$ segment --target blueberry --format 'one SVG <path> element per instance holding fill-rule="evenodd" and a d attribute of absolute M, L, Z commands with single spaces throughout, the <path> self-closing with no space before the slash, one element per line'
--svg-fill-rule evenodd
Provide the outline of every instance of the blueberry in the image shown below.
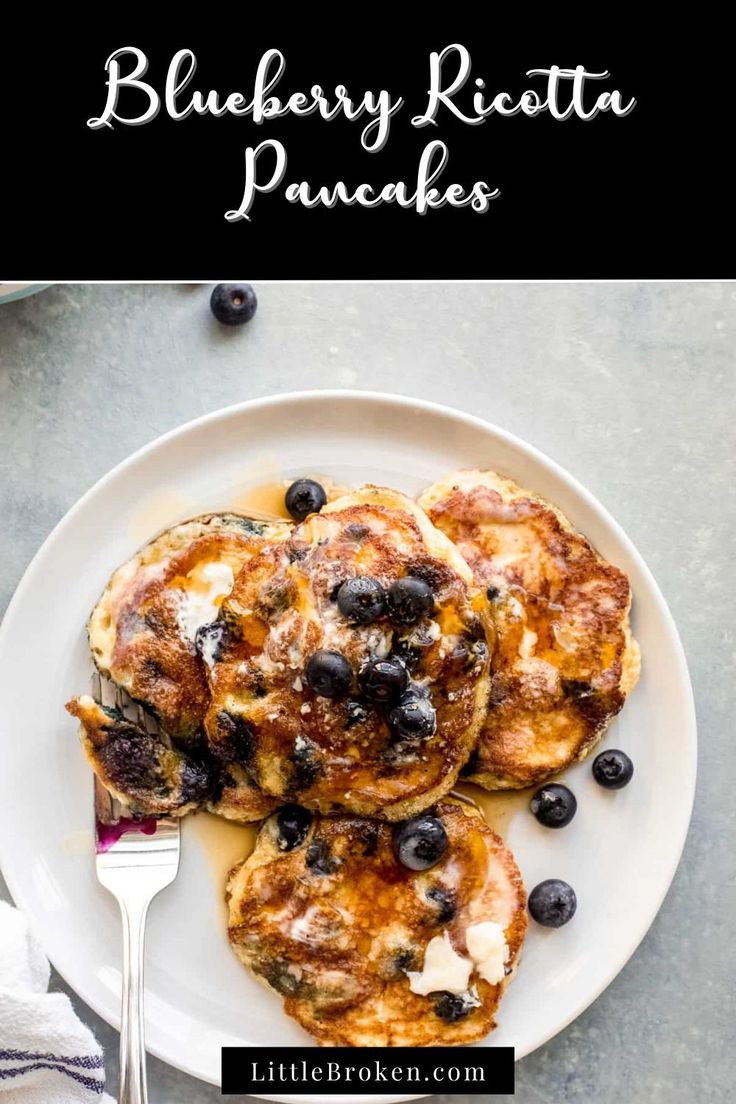
<path fill-rule="evenodd" d="M 297 480 L 290 485 L 285 494 L 285 501 L 286 509 L 294 520 L 301 522 L 309 515 L 318 512 L 327 503 L 327 496 L 323 487 L 314 480 L 304 478 Z"/>
<path fill-rule="evenodd" d="M 396 953 L 393 960 L 394 969 L 398 973 L 402 973 L 408 971 L 414 965 L 415 953 L 411 948 L 401 948 Z"/>
<path fill-rule="evenodd" d="M 296 805 L 286 805 L 278 811 L 277 818 L 278 833 L 276 841 L 278 849 L 285 852 L 290 851 L 301 844 L 306 837 L 312 821 L 312 814 L 302 806 Z"/>
<path fill-rule="evenodd" d="M 376 620 L 385 613 L 386 605 L 386 595 L 383 587 L 378 581 L 368 576 L 358 576 L 344 582 L 340 587 L 337 594 L 337 602 L 340 612 L 351 622 L 355 624 L 367 624 Z"/>
<path fill-rule="evenodd" d="M 426 890 L 426 898 L 436 906 L 436 914 L 433 919 L 436 923 L 444 925 L 454 919 L 457 911 L 457 905 L 456 894 L 452 891 L 440 885 L 435 885 Z"/>
<path fill-rule="evenodd" d="M 568 825 L 575 815 L 577 808 L 577 800 L 570 789 L 560 784 L 552 783 L 544 786 L 535 793 L 530 802 L 530 810 L 541 824 L 549 828 L 560 828 Z"/>
<path fill-rule="evenodd" d="M 405 576 L 393 582 L 388 593 L 388 605 L 390 618 L 395 625 L 413 625 L 433 611 L 434 607 L 434 596 L 431 588 L 425 581 L 414 576 Z"/>
<path fill-rule="evenodd" d="M 440 861 L 448 848 L 449 842 L 444 826 L 439 818 L 426 813 L 395 825 L 393 832 L 393 843 L 395 855 L 400 863 L 409 870 L 417 871 L 428 869 Z"/>
<path fill-rule="evenodd" d="M 626 786 L 631 780 L 634 770 L 633 762 L 623 751 L 616 749 L 609 749 L 598 754 L 592 763 L 592 772 L 596 782 L 603 787 L 609 789 L 620 789 Z"/>
<path fill-rule="evenodd" d="M 389 724 L 394 736 L 400 740 L 411 741 L 427 739 L 434 735 L 436 728 L 436 712 L 429 698 L 413 688 L 403 694 L 398 704 L 391 711 L 389 717 Z"/>
<path fill-rule="evenodd" d="M 320 773 L 322 757 L 318 745 L 302 735 L 297 738 L 292 756 L 290 775 L 290 790 L 295 791 L 304 791 L 310 788 Z"/>
<path fill-rule="evenodd" d="M 308 847 L 305 860 L 307 867 L 314 873 L 321 876 L 326 876 L 335 872 L 340 864 L 339 858 L 332 856 L 328 845 L 324 839 L 315 839 Z"/>
<path fill-rule="evenodd" d="M 500 593 L 499 588 L 493 585 L 489 585 L 486 592 L 488 600 L 491 602 L 495 601 L 498 597 Z"/>
<path fill-rule="evenodd" d="M 306 669 L 306 680 L 310 688 L 319 696 L 332 699 L 342 698 L 350 689 L 352 682 L 352 670 L 347 660 L 339 652 L 324 650 L 313 653 L 309 660 Z"/>
<path fill-rule="evenodd" d="M 377 659 L 369 661 L 361 670 L 359 676 L 359 682 L 363 693 L 368 700 L 375 703 L 390 703 L 398 700 L 406 689 L 409 679 L 407 668 L 400 659 L 390 657 L 386 659 Z"/>
<path fill-rule="evenodd" d="M 224 763 L 236 762 L 244 767 L 249 762 L 253 754 L 253 727 L 241 714 L 227 712 L 223 710 L 217 713 L 215 720 L 216 738 L 210 745 L 212 753 L 218 760 Z"/>
<path fill-rule="evenodd" d="M 453 1023 L 465 1017 L 478 1002 L 472 1003 L 462 994 L 453 994 L 447 991 L 440 991 L 434 1006 L 435 1014 L 446 1023 Z"/>
<path fill-rule="evenodd" d="M 375 822 L 366 820 L 359 828 L 357 834 L 362 846 L 362 853 L 363 857 L 371 857 L 376 854 L 380 840 L 380 832 L 379 825 Z"/>
<path fill-rule="evenodd" d="M 571 920 L 575 913 L 577 906 L 576 894 L 570 885 L 561 879 L 549 879 L 540 883 L 531 891 L 528 902 L 529 911 L 534 920 L 541 925 L 553 928 L 559 928 Z"/>
<path fill-rule="evenodd" d="M 257 309 L 257 297 L 250 284 L 218 284 L 213 290 L 210 300 L 210 307 L 214 316 L 220 323 L 230 326 L 242 325 L 252 319 Z"/>
<path fill-rule="evenodd" d="M 208 666 L 212 667 L 214 663 L 218 661 L 221 655 L 221 651 L 227 635 L 227 627 L 224 621 L 213 621 L 199 627 L 196 633 L 194 642 L 196 650 Z"/>
<path fill-rule="evenodd" d="M 199 803 L 211 798 L 217 787 L 219 778 L 219 772 L 214 766 L 212 759 L 208 762 L 183 757 L 181 775 L 181 788 L 180 795 L 182 804 L 193 801 Z"/>
<path fill-rule="evenodd" d="M 595 691 L 592 686 L 588 681 L 573 679 L 562 679 L 562 685 L 563 693 L 575 701 L 581 702 L 592 697 Z"/>

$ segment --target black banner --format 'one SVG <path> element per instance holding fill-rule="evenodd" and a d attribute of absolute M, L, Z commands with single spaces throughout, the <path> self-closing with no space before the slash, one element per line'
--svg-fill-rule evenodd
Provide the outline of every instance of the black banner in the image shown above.
<path fill-rule="evenodd" d="M 247 1048 L 225 1047 L 222 1052 L 222 1095 L 291 1093 L 348 1094 L 383 1094 L 390 1093 L 500 1095 L 514 1093 L 514 1051 L 512 1047 L 458 1048 L 454 1047 L 404 1048 L 271 1047 L 267 1048 Z"/>
<path fill-rule="evenodd" d="M 724 159 L 731 146 L 731 96 L 719 48 L 724 39 L 702 5 L 679 29 L 645 30 L 629 11 L 604 26 L 590 14 L 557 16 L 548 29 L 528 13 L 484 27 L 428 18 L 401 34 L 384 14 L 374 20 L 295 24 L 291 12 L 266 24 L 219 8 L 193 26 L 177 13 L 156 33 L 147 19 L 94 20 L 80 33 L 66 16 L 46 14 L 23 32 L 20 8 L 5 33 L 0 110 L 4 169 L 0 180 L 0 280 L 147 279 L 602 278 L 733 277 L 733 203 Z"/>

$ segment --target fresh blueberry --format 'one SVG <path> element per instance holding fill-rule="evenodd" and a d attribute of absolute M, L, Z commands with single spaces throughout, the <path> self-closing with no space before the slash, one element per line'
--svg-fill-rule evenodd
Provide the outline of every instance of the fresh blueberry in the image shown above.
<path fill-rule="evenodd" d="M 363 693 L 368 700 L 374 703 L 391 703 L 398 700 L 406 689 L 409 679 L 407 668 L 400 659 L 390 657 L 385 659 L 377 659 L 369 661 L 361 670 L 359 676 L 359 682 Z"/>
<path fill-rule="evenodd" d="M 617 790 L 625 787 L 632 779 L 634 768 L 632 761 L 623 751 L 616 749 L 609 749 L 598 754 L 592 763 L 592 772 L 596 782 L 604 788 Z"/>
<path fill-rule="evenodd" d="M 305 478 L 297 480 L 290 485 L 285 494 L 285 501 L 286 509 L 294 520 L 301 522 L 309 515 L 318 512 L 327 503 L 327 496 L 323 487 L 314 480 Z"/>
<path fill-rule="evenodd" d="M 386 594 L 380 582 L 368 576 L 358 576 L 345 581 L 340 587 L 337 594 L 337 602 L 340 612 L 351 622 L 355 624 L 367 624 L 376 620 L 385 613 L 386 605 Z"/>
<path fill-rule="evenodd" d="M 306 837 L 312 821 L 312 814 L 302 806 L 296 805 L 286 805 L 279 810 L 277 817 L 278 834 L 276 842 L 279 850 L 284 852 L 292 850 L 303 842 Z"/>
<path fill-rule="evenodd" d="M 306 669 L 306 681 L 310 688 L 319 696 L 332 699 L 337 699 L 346 695 L 350 689 L 352 682 L 352 670 L 347 660 L 339 652 L 324 650 L 313 653 L 309 660 Z"/>
<path fill-rule="evenodd" d="M 236 326 L 244 324 L 252 319 L 257 309 L 257 297 L 250 284 L 218 284 L 213 290 L 210 300 L 210 307 L 214 316 L 220 323 L 230 326 Z"/>
<path fill-rule="evenodd" d="M 436 712 L 432 703 L 427 696 L 418 692 L 414 687 L 401 696 L 399 703 L 391 711 L 389 717 L 389 724 L 394 736 L 400 740 L 414 741 L 431 738 L 436 730 Z"/>
<path fill-rule="evenodd" d="M 447 991 L 440 991 L 434 1006 L 435 1014 L 446 1023 L 454 1023 L 465 1017 L 478 1002 L 469 1001 L 466 994 L 453 994 Z"/>
<path fill-rule="evenodd" d="M 495 601 L 498 597 L 500 593 L 499 588 L 493 585 L 489 585 L 486 592 L 488 600 L 491 602 Z"/>
<path fill-rule="evenodd" d="M 447 834 L 441 820 L 434 816 L 423 814 L 395 825 L 393 832 L 393 844 L 396 857 L 403 866 L 414 871 L 424 870 L 434 866 L 441 860 L 449 845 Z"/>
<path fill-rule="evenodd" d="M 431 587 L 422 579 L 412 576 L 405 576 L 393 582 L 388 593 L 388 605 L 390 618 L 393 623 L 399 625 L 413 625 L 432 612 L 434 608 L 434 597 Z"/>
<path fill-rule="evenodd" d="M 538 884 L 530 893 L 528 903 L 529 912 L 535 921 L 541 925 L 553 928 L 559 928 L 571 920 L 575 913 L 577 906 L 576 894 L 570 885 L 561 879 L 548 879 Z"/>
<path fill-rule="evenodd" d="M 575 815 L 577 808 L 577 801 L 571 790 L 562 784 L 552 783 L 544 786 L 537 791 L 532 798 L 530 804 L 531 811 L 541 824 L 549 828 L 561 828 L 569 824 Z"/>

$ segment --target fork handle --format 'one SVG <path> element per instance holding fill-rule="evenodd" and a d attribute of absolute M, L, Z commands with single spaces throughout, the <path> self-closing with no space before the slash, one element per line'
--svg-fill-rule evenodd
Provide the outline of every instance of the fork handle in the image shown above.
<path fill-rule="evenodd" d="M 120 1037 L 120 1081 L 119 1104 L 147 1104 L 146 1061 L 144 1030 L 144 988 L 143 984 L 145 923 L 149 902 L 146 898 L 133 900 L 119 898 L 123 927 L 123 960 L 121 1032 Z"/>

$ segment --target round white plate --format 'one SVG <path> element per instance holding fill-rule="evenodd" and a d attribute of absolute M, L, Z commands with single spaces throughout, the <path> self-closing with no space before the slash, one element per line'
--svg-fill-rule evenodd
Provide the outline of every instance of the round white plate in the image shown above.
<path fill-rule="evenodd" d="M 414 493 L 455 467 L 493 467 L 554 501 L 606 556 L 630 575 L 634 593 L 633 623 L 643 654 L 642 680 L 605 739 L 630 753 L 637 767 L 632 785 L 617 793 L 605 792 L 592 781 L 588 762 L 565 773 L 580 802 L 575 821 L 561 833 L 544 830 L 527 811 L 528 793 L 498 800 L 498 824 L 516 855 L 528 888 L 547 877 L 566 878 L 578 893 L 578 914 L 566 928 L 551 932 L 531 923 L 521 967 L 501 1006 L 498 1028 L 487 1044 L 514 1045 L 519 1058 L 545 1042 L 586 1008 L 622 968 L 648 929 L 670 884 L 686 836 L 695 782 L 696 732 L 689 676 L 677 632 L 655 582 L 625 534 L 589 493 L 552 461 L 504 431 L 464 413 L 400 397 L 341 391 L 278 396 L 222 410 L 167 434 L 122 463 L 87 493 L 58 525 L 29 566 L 0 629 L 0 687 L 3 763 L 0 826 L 1 864 L 15 901 L 28 912 L 53 964 L 82 998 L 110 1023 L 119 1027 L 121 944 L 116 902 L 96 881 L 92 852 L 91 777 L 77 745 L 76 725 L 62 708 L 67 697 L 88 689 L 89 667 L 84 622 L 110 574 L 148 535 L 188 515 L 234 504 L 247 488 L 275 478 L 320 473 L 352 485 L 371 480 Z M 281 1011 L 281 1000 L 251 979 L 228 949 L 222 898 L 224 871 L 237 855 L 239 836 L 219 835 L 211 817 L 185 821 L 181 870 L 175 883 L 155 900 L 149 919 L 146 985 L 147 1039 L 150 1052 L 196 1077 L 218 1083 L 221 1045 L 304 1044 L 309 1040 Z M 416 1099 L 393 1095 L 373 1102 Z"/>

